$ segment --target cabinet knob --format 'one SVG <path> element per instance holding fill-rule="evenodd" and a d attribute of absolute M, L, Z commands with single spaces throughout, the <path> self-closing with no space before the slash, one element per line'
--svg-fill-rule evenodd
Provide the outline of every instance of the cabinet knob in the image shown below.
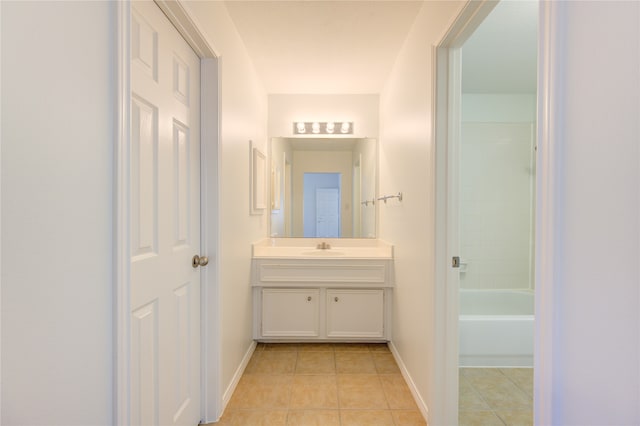
<path fill-rule="evenodd" d="M 334 299 L 335 302 L 338 302 L 339 300 L 338 296 L 337 298 L 336 296 Z"/>
<path fill-rule="evenodd" d="M 307 298 L 307 301 L 311 301 L 312 299 L 311 295 L 310 297 L 309 295 Z"/>

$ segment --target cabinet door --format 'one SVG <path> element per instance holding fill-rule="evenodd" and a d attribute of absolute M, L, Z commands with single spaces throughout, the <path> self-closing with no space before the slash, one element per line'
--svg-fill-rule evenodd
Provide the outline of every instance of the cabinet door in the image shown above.
<path fill-rule="evenodd" d="M 384 338 L 384 290 L 380 289 L 364 290 L 347 290 L 327 289 L 327 337 L 334 338 L 360 337 L 373 338 Z"/>
<path fill-rule="evenodd" d="M 319 289 L 268 289 L 264 288 L 262 292 L 262 337 L 319 337 Z"/>

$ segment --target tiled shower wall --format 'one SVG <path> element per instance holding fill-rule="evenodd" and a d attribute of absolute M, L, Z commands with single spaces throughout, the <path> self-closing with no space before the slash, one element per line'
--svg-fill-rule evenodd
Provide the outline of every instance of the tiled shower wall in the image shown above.
<path fill-rule="evenodd" d="M 533 240 L 535 176 L 535 106 L 533 98 L 527 95 L 466 95 L 463 99 L 463 119 L 461 136 L 460 191 L 460 234 L 462 267 L 461 272 L 461 287 L 468 289 L 533 289 Z"/>

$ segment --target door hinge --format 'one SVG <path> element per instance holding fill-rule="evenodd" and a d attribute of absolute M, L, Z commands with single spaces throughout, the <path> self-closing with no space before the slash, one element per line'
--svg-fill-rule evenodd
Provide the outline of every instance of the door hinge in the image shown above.
<path fill-rule="evenodd" d="M 460 258 L 459 256 L 456 256 L 452 257 L 452 267 L 455 268 L 459 268 L 460 266 Z"/>

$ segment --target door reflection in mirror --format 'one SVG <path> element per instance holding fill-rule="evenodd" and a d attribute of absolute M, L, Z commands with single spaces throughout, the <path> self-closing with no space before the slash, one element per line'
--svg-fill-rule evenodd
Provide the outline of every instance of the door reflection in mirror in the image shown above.
<path fill-rule="evenodd" d="M 341 236 L 340 217 L 341 173 L 305 173 L 303 181 L 304 185 L 303 213 L 304 233 L 304 237 L 322 237 L 335 238 Z"/>

